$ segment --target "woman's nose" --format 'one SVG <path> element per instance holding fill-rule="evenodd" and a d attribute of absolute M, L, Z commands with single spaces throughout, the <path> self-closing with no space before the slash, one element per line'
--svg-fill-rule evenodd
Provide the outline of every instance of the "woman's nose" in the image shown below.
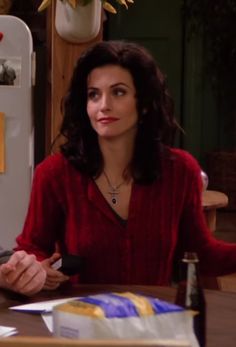
<path fill-rule="evenodd" d="M 106 110 L 111 108 L 111 99 L 109 95 L 104 93 L 101 98 L 101 110 Z"/>

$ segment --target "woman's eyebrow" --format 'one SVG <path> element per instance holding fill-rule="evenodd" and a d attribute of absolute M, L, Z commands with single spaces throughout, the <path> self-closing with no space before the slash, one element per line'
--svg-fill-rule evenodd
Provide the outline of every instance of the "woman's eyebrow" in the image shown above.
<path fill-rule="evenodd" d="M 118 82 L 116 83 L 111 85 L 112 89 L 114 87 L 120 86 L 124 86 L 128 88 L 131 88 L 129 85 L 123 82 Z"/>
<path fill-rule="evenodd" d="M 116 83 L 115 83 L 111 85 L 110 84 L 110 88 L 112 88 L 120 86 L 124 86 L 131 89 L 131 88 L 132 87 L 127 84 L 123 82 L 118 82 Z M 89 89 L 98 90 L 99 88 L 100 87 L 92 86 L 88 86 L 87 89 L 88 91 Z"/>

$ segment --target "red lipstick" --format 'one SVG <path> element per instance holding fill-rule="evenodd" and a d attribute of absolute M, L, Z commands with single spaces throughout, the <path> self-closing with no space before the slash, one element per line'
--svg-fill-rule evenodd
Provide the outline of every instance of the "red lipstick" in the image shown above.
<path fill-rule="evenodd" d="M 116 121 L 120 119 L 113 117 L 101 117 L 103 118 L 99 118 L 98 121 L 100 123 L 104 124 L 108 124 Z"/>

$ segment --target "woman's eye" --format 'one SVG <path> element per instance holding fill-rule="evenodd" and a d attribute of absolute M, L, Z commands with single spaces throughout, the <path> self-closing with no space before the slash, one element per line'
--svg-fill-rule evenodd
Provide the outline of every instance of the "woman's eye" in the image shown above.
<path fill-rule="evenodd" d="M 99 95 L 98 91 L 94 90 L 90 90 L 89 92 L 88 90 L 88 95 L 87 93 L 88 99 L 92 100 L 96 100 L 97 99 Z"/>
<path fill-rule="evenodd" d="M 126 94 L 126 90 L 119 88 L 113 90 L 113 94 L 116 96 L 122 96 Z"/>

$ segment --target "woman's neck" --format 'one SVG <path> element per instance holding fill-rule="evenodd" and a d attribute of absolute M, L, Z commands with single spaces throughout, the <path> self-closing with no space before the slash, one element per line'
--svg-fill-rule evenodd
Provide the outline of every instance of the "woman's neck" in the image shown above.
<path fill-rule="evenodd" d="M 101 151 L 103 156 L 104 162 L 104 171 L 108 174 L 111 179 L 115 180 L 119 180 L 119 178 L 123 176 L 124 172 L 130 163 L 133 155 L 134 141 L 130 139 L 120 141 L 113 139 L 107 139 L 101 138 L 103 139 L 99 139 L 99 143 Z"/>

